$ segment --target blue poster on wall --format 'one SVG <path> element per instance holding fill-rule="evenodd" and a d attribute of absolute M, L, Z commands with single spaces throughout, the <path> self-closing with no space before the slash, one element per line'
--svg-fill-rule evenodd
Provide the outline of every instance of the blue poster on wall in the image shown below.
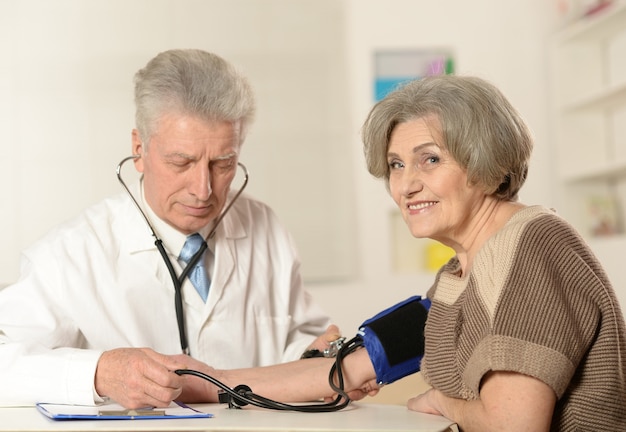
<path fill-rule="evenodd" d="M 454 73 L 454 61 L 450 50 L 390 50 L 375 53 L 375 72 L 374 95 L 375 101 L 379 101 L 400 85 L 405 82 L 430 75 L 445 74 L 450 74 Z"/>

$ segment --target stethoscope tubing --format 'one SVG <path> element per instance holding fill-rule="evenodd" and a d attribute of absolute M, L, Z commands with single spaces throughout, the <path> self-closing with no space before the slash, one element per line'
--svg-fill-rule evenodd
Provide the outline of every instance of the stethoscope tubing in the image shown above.
<path fill-rule="evenodd" d="M 329 385 L 338 394 L 333 401 L 327 403 L 307 405 L 292 405 L 268 399 L 251 391 L 247 386 L 243 386 L 246 390 L 232 389 L 210 376 L 194 370 L 176 370 L 177 375 L 193 375 L 209 381 L 230 395 L 236 408 L 248 404 L 267 409 L 307 412 L 329 412 L 341 410 L 350 403 L 350 398 L 344 390 L 341 362 L 344 356 L 349 354 L 362 345 L 362 340 L 356 337 L 341 348 L 337 354 L 336 360 L 329 374 Z M 142 216 L 155 240 L 155 245 L 162 257 L 169 271 L 175 291 L 175 307 L 182 353 L 190 354 L 185 328 L 182 295 L 182 287 L 184 280 L 207 248 L 207 241 L 213 237 L 219 224 L 246 187 L 249 179 L 247 168 L 242 163 L 238 162 L 244 173 L 244 179 L 238 191 L 221 213 L 215 222 L 213 227 L 199 249 L 190 260 L 179 276 L 178 275 L 166 251 L 162 241 L 158 236 L 146 215 L 121 176 L 121 170 L 124 163 L 139 157 L 139 155 L 134 155 L 125 158 L 119 163 L 116 170 L 118 179 L 128 194 Z M 335 372 L 337 373 L 338 385 L 334 383 L 333 377 Z"/>
<path fill-rule="evenodd" d="M 188 355 L 190 354 L 184 319 L 184 312 L 182 294 L 182 286 L 189 273 L 208 247 L 207 241 L 213 237 L 220 223 L 232 206 L 242 193 L 246 187 L 249 179 L 249 174 L 247 169 L 244 164 L 238 161 L 238 166 L 244 171 L 244 178 L 242 184 L 239 189 L 215 221 L 211 230 L 196 253 L 191 258 L 179 276 L 177 273 L 166 251 L 162 241 L 157 235 L 147 216 L 135 198 L 123 179 L 121 173 L 123 166 L 127 161 L 137 159 L 141 155 L 132 155 L 121 160 L 116 169 L 117 178 L 127 193 L 142 216 L 155 240 L 155 245 L 168 269 L 175 291 L 175 309 L 182 352 Z"/>

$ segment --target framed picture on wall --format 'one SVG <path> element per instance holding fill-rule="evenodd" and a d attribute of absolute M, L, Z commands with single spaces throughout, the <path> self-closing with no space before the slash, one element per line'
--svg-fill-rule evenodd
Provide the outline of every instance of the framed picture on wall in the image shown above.
<path fill-rule="evenodd" d="M 454 60 L 451 50 L 447 49 L 414 49 L 410 50 L 387 50 L 374 53 L 375 70 L 374 91 L 374 100 L 379 101 L 396 88 L 403 83 L 412 80 L 431 75 L 446 74 L 450 74 L 454 73 Z"/>

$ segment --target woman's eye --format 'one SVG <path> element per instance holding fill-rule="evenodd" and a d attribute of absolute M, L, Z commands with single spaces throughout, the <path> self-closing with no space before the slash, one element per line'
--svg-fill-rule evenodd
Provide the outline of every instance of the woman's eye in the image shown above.
<path fill-rule="evenodd" d="M 423 158 L 422 161 L 424 161 L 420 164 L 424 166 L 433 165 L 439 163 L 441 159 L 440 158 L 439 156 L 435 155 L 428 155 Z"/>
<path fill-rule="evenodd" d="M 398 161 L 390 161 L 389 164 L 389 168 L 393 170 L 398 169 L 400 169 L 404 167 L 404 164 Z"/>

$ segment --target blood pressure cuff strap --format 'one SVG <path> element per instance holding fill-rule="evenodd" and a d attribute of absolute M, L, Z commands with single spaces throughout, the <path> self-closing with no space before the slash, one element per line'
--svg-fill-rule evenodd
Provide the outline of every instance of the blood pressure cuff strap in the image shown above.
<path fill-rule="evenodd" d="M 358 333 L 362 340 L 374 367 L 378 384 L 383 385 L 391 383 L 403 377 L 419 371 L 424 352 L 424 329 L 431 302 L 418 296 L 413 296 L 381 312 L 375 316 L 365 321 L 360 327 Z"/>

